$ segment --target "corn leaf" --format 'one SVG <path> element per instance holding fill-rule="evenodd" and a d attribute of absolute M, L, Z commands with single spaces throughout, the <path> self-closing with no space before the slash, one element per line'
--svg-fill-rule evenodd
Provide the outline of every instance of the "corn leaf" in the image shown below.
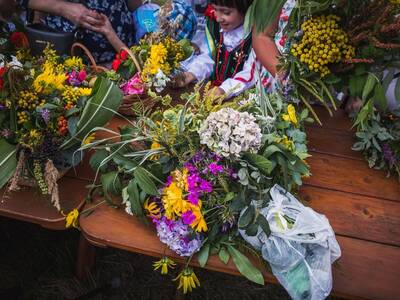
<path fill-rule="evenodd" d="M 78 121 L 75 132 L 72 136 L 61 145 L 60 149 L 67 149 L 81 142 L 90 131 L 94 128 L 103 126 L 111 119 L 121 103 L 122 99 L 122 93 L 119 88 L 108 79 L 107 78 L 99 77 L 94 85 L 92 94 L 88 100 Z"/>
<path fill-rule="evenodd" d="M 5 140 L 1 139 L 0 142 L 0 188 L 2 188 L 9 180 L 13 175 L 15 171 L 17 164 L 17 159 L 16 154 L 17 150 L 15 145 L 12 145 L 6 142 Z"/>

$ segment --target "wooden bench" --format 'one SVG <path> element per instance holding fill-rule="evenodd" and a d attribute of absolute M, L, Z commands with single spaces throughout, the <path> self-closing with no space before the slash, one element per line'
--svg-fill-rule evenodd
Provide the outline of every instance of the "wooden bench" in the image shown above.
<path fill-rule="evenodd" d="M 347 298 L 368 299 L 396 299 L 400 293 L 400 185 L 395 177 L 386 178 L 384 172 L 369 169 L 361 154 L 350 150 L 354 140 L 354 133 L 350 131 L 351 123 L 343 111 L 336 112 L 334 118 L 329 118 L 324 110 L 317 110 L 325 125 L 321 127 L 315 124 L 308 127 L 309 147 L 312 157 L 308 159 L 313 174 L 305 183 L 301 190 L 300 196 L 307 204 L 328 217 L 335 231 L 342 250 L 342 256 L 333 269 L 334 282 L 333 294 Z M 80 268 L 81 277 L 88 265 L 84 265 L 85 259 L 93 262 L 91 249 L 87 244 L 103 247 L 112 247 L 156 257 L 160 257 L 166 254 L 182 262 L 178 256 L 170 251 L 159 240 L 153 228 L 145 225 L 135 218 L 126 214 L 123 209 L 116 209 L 102 204 L 92 214 L 80 218 L 82 233 L 85 239 L 81 239 Z M 206 267 L 208 269 L 233 274 L 239 274 L 231 262 L 225 265 L 216 257 L 211 257 Z M 82 165 L 78 170 L 77 176 L 82 179 L 92 178 L 92 172 Z M 267 282 L 277 282 L 273 276 L 265 271 L 264 275 Z M 110 125 L 114 128 L 124 123 L 121 119 L 114 119 Z M 195 266 L 197 260 L 193 260 Z"/>

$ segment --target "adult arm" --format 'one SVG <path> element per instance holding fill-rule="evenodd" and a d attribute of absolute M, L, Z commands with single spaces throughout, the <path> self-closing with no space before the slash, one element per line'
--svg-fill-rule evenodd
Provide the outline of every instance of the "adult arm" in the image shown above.
<path fill-rule="evenodd" d="M 273 76 L 275 76 L 277 72 L 277 67 L 279 62 L 278 58 L 280 54 L 278 50 L 272 37 L 275 33 L 279 20 L 279 16 L 273 23 L 264 30 L 264 32 L 258 33 L 253 28 L 252 39 L 252 45 L 255 52 L 257 58 L 260 62 L 267 70 Z"/>
<path fill-rule="evenodd" d="M 101 25 L 101 21 L 99 19 L 99 14 L 95 11 L 91 10 L 87 8 L 83 5 L 79 3 L 74 3 L 62 0 L 29 0 L 29 8 L 35 10 L 48 13 L 54 15 L 61 16 L 67 19 L 76 25 L 83 27 L 87 29 L 91 29 L 91 27 Z"/>

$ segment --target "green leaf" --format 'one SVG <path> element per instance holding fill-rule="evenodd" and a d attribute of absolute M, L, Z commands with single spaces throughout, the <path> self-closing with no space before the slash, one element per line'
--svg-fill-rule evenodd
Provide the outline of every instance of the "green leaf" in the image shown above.
<path fill-rule="evenodd" d="M 207 244 L 203 246 L 197 255 L 197 258 L 200 266 L 204 268 L 208 260 L 210 251 L 210 244 L 207 243 Z"/>
<path fill-rule="evenodd" d="M 268 222 L 266 218 L 261 214 L 259 214 L 257 220 L 258 225 L 261 227 L 265 234 L 269 237 L 271 233 L 270 227 Z"/>
<path fill-rule="evenodd" d="M 365 76 L 354 76 L 349 79 L 349 91 L 351 96 L 356 97 L 361 97 L 363 90 L 365 80 Z"/>
<path fill-rule="evenodd" d="M 254 219 L 255 215 L 255 210 L 254 206 L 250 205 L 239 218 L 238 223 L 238 227 L 240 228 L 244 228 L 248 226 Z"/>
<path fill-rule="evenodd" d="M 229 253 L 232 258 L 235 265 L 240 273 L 248 279 L 253 282 L 260 284 L 260 285 L 264 285 L 264 280 L 261 272 L 252 264 L 248 258 L 232 246 L 227 244 L 227 248 Z"/>
<path fill-rule="evenodd" d="M 129 196 L 129 200 L 131 204 L 131 209 L 133 214 L 136 216 L 140 217 L 144 215 L 143 209 L 140 200 L 139 192 L 138 187 L 136 180 L 130 180 L 126 189 Z"/>
<path fill-rule="evenodd" d="M 0 188 L 2 188 L 10 179 L 13 175 L 14 175 L 17 164 L 17 159 L 16 155 L 17 151 L 16 146 L 8 143 L 3 139 L 0 139 Z"/>
<path fill-rule="evenodd" d="M 122 92 L 117 86 L 108 79 L 103 77 L 98 77 L 94 86 L 93 91 L 84 108 L 77 124 L 76 132 L 59 147 L 62 149 L 66 149 L 80 143 L 91 130 L 96 127 L 102 127 L 110 120 L 120 105 L 122 100 Z"/>
<path fill-rule="evenodd" d="M 378 105 L 382 111 L 386 111 L 387 109 L 387 104 L 385 92 L 381 84 L 377 84 L 374 91 L 374 97 L 373 95 L 374 101 L 374 103 Z"/>
<path fill-rule="evenodd" d="M 221 248 L 218 253 L 219 258 L 224 264 L 228 264 L 230 258 L 230 254 L 229 253 L 226 249 L 225 247 L 221 247 Z"/>
<path fill-rule="evenodd" d="M 99 169 L 102 172 L 106 171 L 106 169 L 107 165 L 105 163 L 102 167 L 101 165 L 102 161 L 108 157 L 109 155 L 108 151 L 107 151 L 104 149 L 99 149 L 101 150 L 97 150 L 91 157 L 89 163 L 92 169 L 96 171 Z"/>
<path fill-rule="evenodd" d="M 75 135 L 77 127 L 77 122 L 78 124 L 79 118 L 77 116 L 73 116 L 68 119 L 68 130 L 71 135 L 71 136 Z"/>
<path fill-rule="evenodd" d="M 395 90 L 394 92 L 395 98 L 399 104 L 400 102 L 400 78 L 397 78 L 396 80 Z"/>
<path fill-rule="evenodd" d="M 263 173 L 266 175 L 270 175 L 272 171 L 276 165 L 274 162 L 269 160 L 263 156 L 258 154 L 248 153 L 243 157 L 251 164 L 256 167 Z"/>
<path fill-rule="evenodd" d="M 247 227 L 245 231 L 246 235 L 250 236 L 254 236 L 258 233 L 258 229 L 259 227 L 257 223 L 252 223 L 254 224 L 251 224 Z"/>
<path fill-rule="evenodd" d="M 134 176 L 136 179 L 140 188 L 148 194 L 151 195 L 158 195 L 157 187 L 156 186 L 153 181 L 149 176 L 146 171 L 146 170 L 141 167 L 137 167 L 134 171 Z"/>
<path fill-rule="evenodd" d="M 364 102 L 368 99 L 367 98 L 374 88 L 377 82 L 376 76 L 374 74 L 370 73 L 369 73 L 365 84 L 363 90 L 362 95 L 362 99 Z"/>
<path fill-rule="evenodd" d="M 107 194 L 111 193 L 115 195 L 119 195 L 121 192 L 121 183 L 118 176 L 118 172 L 114 171 L 101 175 L 101 182 L 103 189 L 104 193 Z"/>

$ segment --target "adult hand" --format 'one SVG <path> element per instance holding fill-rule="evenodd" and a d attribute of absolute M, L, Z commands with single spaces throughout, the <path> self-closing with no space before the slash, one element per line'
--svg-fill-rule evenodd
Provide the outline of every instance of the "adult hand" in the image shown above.
<path fill-rule="evenodd" d="M 76 25 L 92 31 L 93 27 L 100 26 L 102 25 L 102 20 L 100 15 L 98 12 L 91 10 L 87 8 L 83 5 L 78 3 L 64 2 L 63 12 L 63 16 Z"/>

